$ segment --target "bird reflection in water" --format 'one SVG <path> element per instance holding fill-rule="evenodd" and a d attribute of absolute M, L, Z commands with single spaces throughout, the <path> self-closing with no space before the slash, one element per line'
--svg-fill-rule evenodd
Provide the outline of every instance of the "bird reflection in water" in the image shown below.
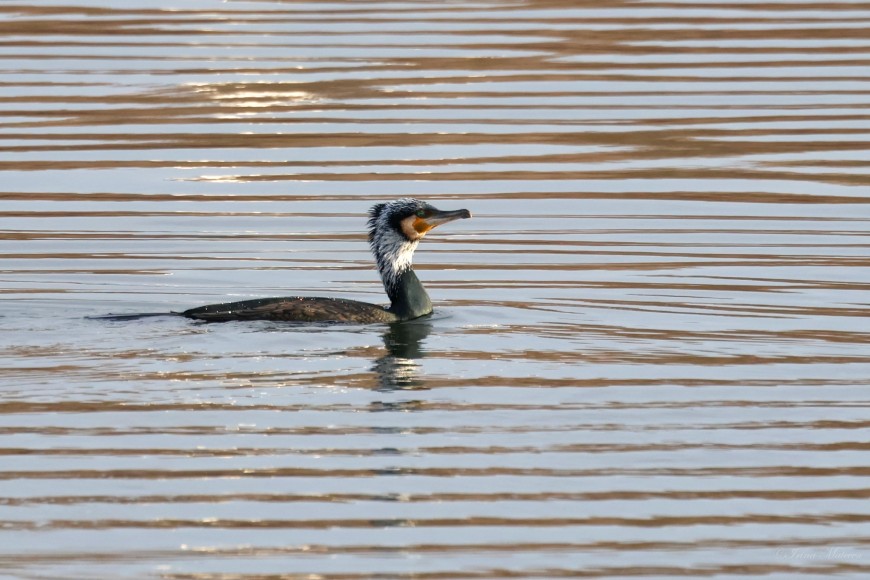
<path fill-rule="evenodd" d="M 424 358 L 425 354 L 422 345 L 423 340 L 431 333 L 432 325 L 428 320 L 417 320 L 390 324 L 382 336 L 387 353 L 383 356 L 375 360 L 372 369 L 377 374 L 379 381 L 378 391 L 416 390 L 425 388 L 420 373 L 420 366 L 416 360 Z"/>

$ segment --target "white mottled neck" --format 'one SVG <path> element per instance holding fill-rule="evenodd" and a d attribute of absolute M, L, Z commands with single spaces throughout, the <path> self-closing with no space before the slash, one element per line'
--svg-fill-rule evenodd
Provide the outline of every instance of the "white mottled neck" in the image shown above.
<path fill-rule="evenodd" d="M 385 226 L 376 228 L 371 243 L 371 248 L 376 261 L 378 270 L 388 295 L 394 290 L 402 275 L 412 269 L 413 254 L 420 240 L 410 241 L 402 235 L 383 224 L 378 224 Z"/>

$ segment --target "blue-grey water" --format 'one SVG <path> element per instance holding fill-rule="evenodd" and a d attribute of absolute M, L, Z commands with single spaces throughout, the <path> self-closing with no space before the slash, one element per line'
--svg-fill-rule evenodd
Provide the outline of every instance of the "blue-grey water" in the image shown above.
<path fill-rule="evenodd" d="M 870 573 L 870 9 L 866 2 L 778 2 L 497 0 L 459 3 L 110 0 L 33 0 L 0 7 L 0 577 L 31 579 L 158 578 L 192 580 L 664 577 L 866 578 Z M 320 295 L 386 302 L 365 241 L 365 213 L 374 202 L 416 196 L 445 209 L 469 208 L 475 218 L 442 226 L 421 243 L 414 262 L 437 307 L 433 317 L 400 326 L 295 327 L 273 322 L 201 324 L 177 317 L 107 322 L 91 315 L 179 310 L 213 302 L 280 295 Z"/>

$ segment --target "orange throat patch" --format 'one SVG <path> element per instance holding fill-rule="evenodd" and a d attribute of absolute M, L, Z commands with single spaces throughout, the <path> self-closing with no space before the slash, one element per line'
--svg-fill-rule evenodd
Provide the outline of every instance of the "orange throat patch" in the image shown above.
<path fill-rule="evenodd" d="M 430 230 L 434 227 L 434 226 L 426 222 L 426 220 L 415 215 L 412 215 L 402 220 L 401 224 L 402 230 L 408 239 L 413 240 L 417 240 L 421 238 Z"/>

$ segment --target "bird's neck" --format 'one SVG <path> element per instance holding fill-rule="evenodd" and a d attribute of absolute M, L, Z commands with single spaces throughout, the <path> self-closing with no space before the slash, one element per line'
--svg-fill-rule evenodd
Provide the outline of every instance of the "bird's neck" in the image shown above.
<path fill-rule="evenodd" d="M 412 269 L 408 268 L 396 278 L 392 284 L 385 285 L 387 293 L 391 301 L 391 306 L 387 309 L 394 314 L 401 320 L 408 320 L 420 317 L 432 312 L 432 303 L 422 284 Z"/>

